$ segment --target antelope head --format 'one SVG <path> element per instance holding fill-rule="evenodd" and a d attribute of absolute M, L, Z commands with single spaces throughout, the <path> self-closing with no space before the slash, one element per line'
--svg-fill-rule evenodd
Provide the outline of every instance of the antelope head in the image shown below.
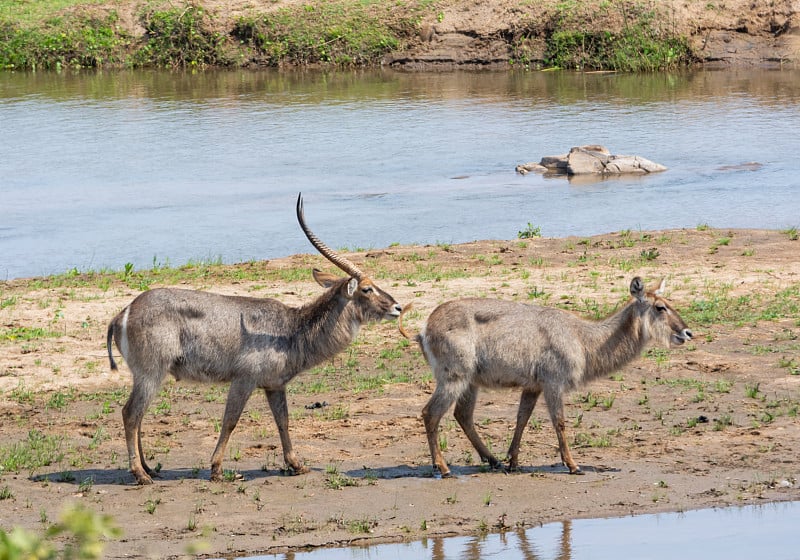
<path fill-rule="evenodd" d="M 400 316 L 402 308 L 391 295 L 381 289 L 356 265 L 346 258 L 338 254 L 331 249 L 314 234 L 306 224 L 304 215 L 302 193 L 299 193 L 297 201 L 296 211 L 298 221 L 301 228 L 310 242 L 319 252 L 323 256 L 349 276 L 344 278 L 314 269 L 313 276 L 320 285 L 326 288 L 336 288 L 342 296 L 354 303 L 360 312 L 363 321 L 376 321 L 384 319 L 391 319 Z"/>
<path fill-rule="evenodd" d="M 640 277 L 636 277 L 631 281 L 630 292 L 638 303 L 641 315 L 650 338 L 665 346 L 679 346 L 692 339 L 692 333 L 673 306 L 663 296 L 666 283 L 663 278 L 658 287 L 647 290 Z"/>

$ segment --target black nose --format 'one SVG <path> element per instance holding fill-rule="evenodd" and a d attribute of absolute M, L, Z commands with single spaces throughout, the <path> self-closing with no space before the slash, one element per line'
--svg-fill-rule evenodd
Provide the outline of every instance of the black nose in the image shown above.
<path fill-rule="evenodd" d="M 683 334 L 684 337 L 688 339 L 692 339 L 693 335 L 691 330 L 688 329 L 684 329 L 682 334 Z"/>

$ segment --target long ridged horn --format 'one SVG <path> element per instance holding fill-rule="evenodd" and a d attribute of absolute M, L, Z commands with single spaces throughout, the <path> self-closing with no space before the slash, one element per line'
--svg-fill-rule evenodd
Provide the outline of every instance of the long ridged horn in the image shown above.
<path fill-rule="evenodd" d="M 299 193 L 297 201 L 296 213 L 300 226 L 308 239 L 315 248 L 327 259 L 350 276 L 360 280 L 365 277 L 364 272 L 356 265 L 344 257 L 337 254 L 324 243 L 310 230 L 305 221 L 303 207 L 302 193 Z"/>

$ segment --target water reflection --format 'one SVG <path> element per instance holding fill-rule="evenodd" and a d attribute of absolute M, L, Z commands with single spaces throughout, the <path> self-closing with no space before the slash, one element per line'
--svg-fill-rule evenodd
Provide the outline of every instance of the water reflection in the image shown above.
<path fill-rule="evenodd" d="M 800 509 L 800 502 L 781 503 L 607 519 L 585 519 L 552 523 L 535 528 L 474 537 L 434 538 L 412 543 L 378 545 L 366 548 L 326 549 L 254 557 L 250 560 L 476 560 L 616 560 L 625 559 L 672 560 L 679 557 L 721 560 L 749 559 L 763 557 L 772 560 L 797 559 L 796 538 L 796 522 Z"/>
<path fill-rule="evenodd" d="M 407 73 L 389 70 L 343 72 L 265 71 L 210 71 L 196 74 L 155 71 L 83 71 L 56 73 L 0 72 L 0 102 L 32 97 L 54 101 L 85 100 L 105 101 L 126 98 L 157 100 L 243 103 L 268 101 L 313 104 L 337 100 L 343 102 L 404 99 L 447 100 L 481 98 L 484 103 L 531 100 L 535 103 L 570 104 L 589 100 L 593 101 L 618 100 L 625 103 L 675 102 L 681 100 L 699 101 L 742 94 L 769 105 L 796 103 L 800 100 L 800 71 L 746 70 L 637 74 L 551 72 L 489 72 Z"/>

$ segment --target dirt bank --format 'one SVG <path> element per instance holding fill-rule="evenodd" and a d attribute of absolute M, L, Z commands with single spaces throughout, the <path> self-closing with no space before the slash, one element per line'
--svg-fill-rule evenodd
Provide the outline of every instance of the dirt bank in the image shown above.
<path fill-rule="evenodd" d="M 129 386 L 128 371 L 108 371 L 104 332 L 109 319 L 139 293 L 135 278 L 80 276 L 0 283 L 0 461 L 8 465 L 9 449 L 32 449 L 36 434 L 50 442 L 49 462 L 31 456 L 22 466 L 0 472 L 0 526 L 20 525 L 37 530 L 56 518 L 65 503 L 76 501 L 113 516 L 125 535 L 107 546 L 108 558 L 179 557 L 198 549 L 213 557 L 255 554 L 308 546 L 404 540 L 528 527 L 549 521 L 800 499 L 800 424 L 796 418 L 800 403 L 800 265 L 795 232 L 699 230 L 618 233 L 586 238 L 489 241 L 450 246 L 395 247 L 350 255 L 400 301 L 415 304 L 405 323 L 414 331 L 440 301 L 472 294 L 563 306 L 586 316 L 603 315 L 624 300 L 631 276 L 668 279 L 668 295 L 695 332 L 693 343 L 673 351 L 653 350 L 615 375 L 579 390 L 567 399 L 568 437 L 584 476 L 570 476 L 559 463 L 555 436 L 544 409 L 538 407 L 521 445 L 521 473 L 487 472 L 449 413 L 443 425 L 441 444 L 457 478 L 434 479 L 420 413 L 434 386 L 417 348 L 405 344 L 393 322 L 365 327 L 356 344 L 324 367 L 302 374 L 289 385 L 290 430 L 296 449 L 312 470 L 308 475 L 284 476 L 277 432 L 262 394 L 254 394 L 228 448 L 229 482 L 209 483 L 209 463 L 224 405 L 225 387 L 168 383 L 144 420 L 144 448 L 162 475 L 153 486 L 136 487 L 128 470 L 120 414 Z M 185 271 L 169 282 L 226 293 L 276 297 L 294 305 L 320 293 L 307 271 L 310 266 L 325 266 L 321 258 L 303 255 L 268 262 Z M 482 392 L 475 414 L 479 432 L 502 455 L 513 430 L 518 392 Z"/>
<path fill-rule="evenodd" d="M 671 0 L 657 3 L 662 26 L 688 38 L 693 52 L 700 64 L 710 67 L 795 65 L 800 59 L 800 2 L 787 0 L 776 2 L 765 0 L 731 0 L 720 2 Z M 534 31 L 530 39 L 532 61 L 544 61 L 544 38 L 549 20 L 562 17 L 560 11 L 563 4 L 553 0 L 536 3 L 536 7 L 515 0 L 490 2 L 468 1 L 443 2 L 441 9 L 431 18 L 421 23 L 421 41 L 412 43 L 406 52 L 393 54 L 388 59 L 390 63 L 416 68 L 451 66 L 505 66 L 513 54 L 508 40 L 523 26 Z M 609 30 L 617 32 L 627 25 L 629 14 L 616 6 L 609 9 L 600 8 L 602 3 L 591 3 L 580 11 L 581 27 L 586 30 Z M 541 22 L 540 27 L 530 25 L 531 20 Z"/>
<path fill-rule="evenodd" d="M 533 3 L 519 0 L 437 0 L 433 2 L 411 1 L 390 9 L 383 2 L 370 5 L 374 15 L 398 31 L 402 37 L 398 49 L 387 54 L 381 63 L 395 68 L 433 70 L 460 68 L 507 69 L 520 64 L 535 67 L 545 62 L 545 46 L 548 36 L 560 28 L 578 29 L 587 32 L 620 32 L 644 14 L 656 14 L 653 27 L 688 38 L 692 54 L 700 64 L 709 67 L 757 66 L 762 67 L 794 67 L 800 59 L 800 4 L 795 0 L 728 0 L 717 2 L 702 0 L 670 0 L 662 2 L 561 2 L 557 0 L 544 0 Z M 197 3 L 210 12 L 213 28 L 223 37 L 230 37 L 237 18 L 255 16 L 290 6 L 309 3 L 302 0 L 203 0 Z M 114 10 L 120 19 L 119 24 L 135 37 L 141 37 L 146 33 L 140 22 L 141 0 L 115 0 L 80 10 L 98 13 Z M 252 66 L 259 66 L 259 54 L 238 55 L 252 58 Z"/>

